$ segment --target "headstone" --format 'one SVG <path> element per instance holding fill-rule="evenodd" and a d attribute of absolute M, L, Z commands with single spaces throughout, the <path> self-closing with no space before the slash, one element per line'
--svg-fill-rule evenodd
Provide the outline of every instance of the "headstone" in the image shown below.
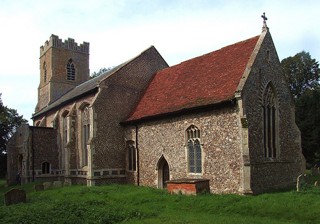
<path fill-rule="evenodd" d="M 315 187 L 319 187 L 319 182 L 317 181 L 315 181 L 314 185 Z"/>
<path fill-rule="evenodd" d="M 58 188 L 63 186 L 63 185 L 62 181 L 54 181 L 53 183 L 53 187 Z"/>
<path fill-rule="evenodd" d="M 43 191 L 44 189 L 44 185 L 42 184 L 36 184 L 34 187 L 35 191 Z"/>
<path fill-rule="evenodd" d="M 67 181 L 66 180 L 63 184 L 63 186 L 71 186 L 71 182 Z"/>
<path fill-rule="evenodd" d="M 52 182 L 45 182 L 43 183 L 44 189 L 44 190 L 48 189 L 52 187 Z"/>
<path fill-rule="evenodd" d="M 20 189 L 13 189 L 5 193 L 4 198 L 5 196 L 5 204 L 6 206 L 19 203 L 25 203 L 26 201 L 26 192 L 24 190 Z"/>
<path fill-rule="evenodd" d="M 302 189 L 307 183 L 307 176 L 306 174 L 302 174 L 300 175 L 299 175 L 297 179 L 297 183 L 296 187 L 298 192 L 302 190 Z"/>

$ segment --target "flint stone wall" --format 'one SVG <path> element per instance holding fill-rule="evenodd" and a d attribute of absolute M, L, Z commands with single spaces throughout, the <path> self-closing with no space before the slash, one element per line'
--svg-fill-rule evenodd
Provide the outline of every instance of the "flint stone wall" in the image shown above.
<path fill-rule="evenodd" d="M 168 161 L 170 176 L 170 180 L 186 178 L 202 178 L 209 179 L 210 189 L 211 193 L 239 193 L 241 181 L 241 170 L 242 160 L 240 148 L 241 142 L 239 128 L 239 122 L 236 105 L 202 112 L 154 121 L 147 122 L 138 126 L 138 143 L 139 157 L 140 179 L 140 185 L 154 187 L 158 187 L 158 171 L 157 165 L 159 160 L 162 156 Z M 190 125 L 195 125 L 200 129 L 201 135 L 202 161 L 202 174 L 192 174 L 188 172 L 188 164 L 185 132 Z M 126 140 L 136 141 L 135 137 L 135 127 L 127 127 L 126 132 Z M 136 176 L 131 175 L 131 179 L 137 181 Z"/>
<path fill-rule="evenodd" d="M 294 186 L 297 178 L 299 174 L 304 173 L 305 164 L 300 144 L 300 132 L 295 124 L 294 105 L 291 94 L 286 81 L 270 34 L 267 33 L 262 44 L 259 52 L 246 82 L 242 93 L 242 97 L 244 109 L 244 113 L 246 116 L 248 125 L 250 157 L 248 163 L 251 167 L 251 186 L 253 193 L 260 193 L 270 189 L 284 188 Z M 278 118 L 279 122 L 277 152 L 277 158 L 265 158 L 264 154 L 263 135 L 263 111 L 262 107 L 264 91 L 269 82 L 271 82 L 275 92 L 278 102 L 279 116 Z"/>

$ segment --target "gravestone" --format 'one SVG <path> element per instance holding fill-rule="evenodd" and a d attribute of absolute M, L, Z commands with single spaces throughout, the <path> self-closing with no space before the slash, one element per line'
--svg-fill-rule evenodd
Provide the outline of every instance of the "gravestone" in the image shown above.
<path fill-rule="evenodd" d="M 307 176 L 306 174 L 302 174 L 300 175 L 299 175 L 297 179 L 297 183 L 296 187 L 298 192 L 302 190 L 302 189 L 307 183 Z"/>
<path fill-rule="evenodd" d="M 44 189 L 44 185 L 42 184 L 36 184 L 34 187 L 35 191 L 43 191 Z"/>
<path fill-rule="evenodd" d="M 63 186 L 63 185 L 62 181 L 54 181 L 53 183 L 53 187 L 58 188 Z"/>
<path fill-rule="evenodd" d="M 71 182 L 65 181 L 63 184 L 63 186 L 71 186 Z"/>
<path fill-rule="evenodd" d="M 44 190 L 48 189 L 52 187 L 52 182 L 45 182 L 43 183 L 44 189 Z"/>
<path fill-rule="evenodd" d="M 26 201 L 26 192 L 24 190 L 20 189 L 13 189 L 5 193 L 4 198 L 5 196 L 5 204 L 6 206 L 19 203 L 25 203 Z"/>

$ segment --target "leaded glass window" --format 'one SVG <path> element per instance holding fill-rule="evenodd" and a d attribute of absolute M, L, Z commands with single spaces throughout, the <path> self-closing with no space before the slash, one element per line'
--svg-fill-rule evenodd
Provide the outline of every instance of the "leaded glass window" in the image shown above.
<path fill-rule="evenodd" d="M 63 131 L 62 135 L 64 147 L 67 143 L 68 141 L 68 120 L 67 116 L 64 116 L 63 119 Z"/>
<path fill-rule="evenodd" d="M 131 171 L 136 171 L 136 149 L 134 145 L 134 142 L 132 141 L 128 141 L 127 144 L 128 160 L 128 169 Z"/>
<path fill-rule="evenodd" d="M 275 158 L 278 156 L 277 153 L 277 145 L 278 127 L 277 129 L 278 121 L 278 112 L 277 99 L 273 88 L 271 84 L 272 83 L 269 83 L 266 88 L 265 90 L 262 109 L 263 109 L 263 136 L 264 150 L 264 154 L 265 158 Z"/>
<path fill-rule="evenodd" d="M 88 143 L 90 136 L 90 120 L 89 107 L 87 106 L 83 109 L 82 114 L 82 162 L 83 166 L 89 165 L 88 164 Z"/>
<path fill-rule="evenodd" d="M 202 173 L 202 152 L 200 140 L 200 131 L 196 126 L 192 125 L 187 129 L 186 134 L 187 138 L 188 158 L 188 167 L 189 173 Z"/>

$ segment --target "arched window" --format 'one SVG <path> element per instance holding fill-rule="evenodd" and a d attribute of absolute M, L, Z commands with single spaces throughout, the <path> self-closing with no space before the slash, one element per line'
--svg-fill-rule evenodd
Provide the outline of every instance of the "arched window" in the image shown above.
<path fill-rule="evenodd" d="M 134 145 L 134 142 L 132 141 L 127 141 L 126 146 L 127 144 L 128 160 L 128 170 L 131 171 L 136 171 L 136 162 L 137 164 L 136 157 L 136 149 Z"/>
<path fill-rule="evenodd" d="M 43 162 L 42 165 L 42 174 L 50 174 L 51 170 L 50 172 L 51 168 L 50 170 L 51 166 L 50 168 L 50 163 L 46 162 Z"/>
<path fill-rule="evenodd" d="M 68 111 L 67 111 L 63 113 L 62 120 L 62 140 L 63 146 L 67 146 L 66 145 L 68 142 L 68 118 L 67 114 L 68 116 Z"/>
<path fill-rule="evenodd" d="M 200 131 L 196 126 L 192 125 L 186 130 L 187 143 L 188 153 L 188 169 L 189 173 L 202 173 L 202 153 L 200 141 Z"/>
<path fill-rule="evenodd" d="M 45 84 L 47 81 L 47 67 L 45 61 L 43 64 L 43 80 Z"/>
<path fill-rule="evenodd" d="M 90 137 L 90 118 L 89 109 L 88 105 L 84 107 L 82 111 L 82 165 L 84 166 L 88 165 L 88 141 Z"/>
<path fill-rule="evenodd" d="M 264 93 L 263 100 L 263 130 L 264 154 L 265 158 L 276 158 L 278 155 L 277 151 L 278 151 L 277 147 L 278 137 L 278 109 L 277 98 L 273 87 L 271 83 L 269 83 L 266 88 Z"/>
<path fill-rule="evenodd" d="M 67 80 L 69 80 L 74 81 L 75 79 L 75 67 L 73 62 L 72 59 L 69 59 L 68 63 L 67 64 Z"/>

